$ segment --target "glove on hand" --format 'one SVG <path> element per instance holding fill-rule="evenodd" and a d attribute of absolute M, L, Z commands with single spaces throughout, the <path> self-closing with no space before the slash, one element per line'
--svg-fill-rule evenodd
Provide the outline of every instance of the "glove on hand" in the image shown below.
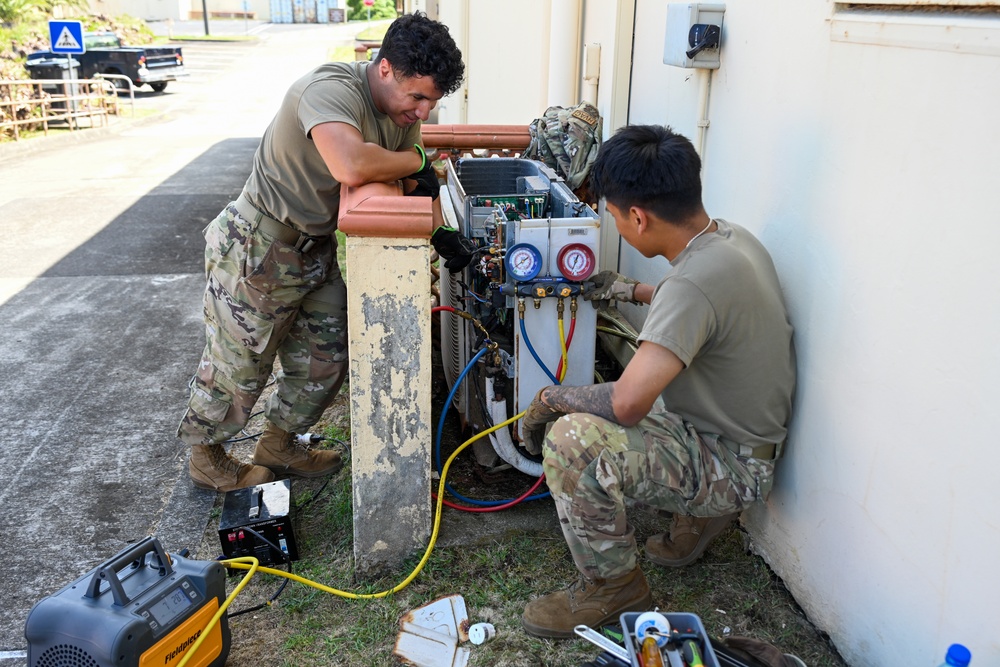
<path fill-rule="evenodd" d="M 457 230 L 441 226 L 435 231 L 431 238 L 431 242 L 436 251 L 445 261 L 444 266 L 451 271 L 457 271 L 462 269 L 470 263 L 477 249 L 475 242 L 465 237 Z"/>
<path fill-rule="evenodd" d="M 406 178 L 416 181 L 417 185 L 411 192 L 407 193 L 408 196 L 428 196 L 435 200 L 439 197 L 440 183 L 431 163 L 429 161 L 424 168 Z"/>
<path fill-rule="evenodd" d="M 565 414 L 552 408 L 542 402 L 541 396 L 544 388 L 535 395 L 521 422 L 521 431 L 525 446 L 530 454 L 540 454 L 545 434 L 545 426 Z"/>
<path fill-rule="evenodd" d="M 640 303 L 634 299 L 635 286 L 640 282 L 613 271 L 602 271 L 592 278 L 590 286 L 583 287 L 582 295 L 585 300 L 591 301 L 594 309 L 607 308 L 611 299 L 630 303 Z"/>

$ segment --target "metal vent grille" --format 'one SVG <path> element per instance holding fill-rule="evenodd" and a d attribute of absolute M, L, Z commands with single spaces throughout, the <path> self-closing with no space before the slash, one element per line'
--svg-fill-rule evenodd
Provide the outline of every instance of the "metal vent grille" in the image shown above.
<path fill-rule="evenodd" d="M 59 644 L 46 649 L 31 667 L 100 667 L 99 663 L 95 660 L 85 651 L 76 646 L 65 644 Z"/>
<path fill-rule="evenodd" d="M 442 363 L 446 380 L 449 388 L 453 387 L 458 377 L 469 361 L 466 349 L 466 321 L 450 313 L 441 312 L 441 345 Z M 461 274 L 453 274 L 444 270 L 440 284 L 441 304 L 454 307 L 458 310 L 464 309 L 464 305 L 458 298 L 462 287 L 458 284 Z M 463 416 L 467 411 L 466 392 L 461 388 L 455 393 L 454 406 Z"/>

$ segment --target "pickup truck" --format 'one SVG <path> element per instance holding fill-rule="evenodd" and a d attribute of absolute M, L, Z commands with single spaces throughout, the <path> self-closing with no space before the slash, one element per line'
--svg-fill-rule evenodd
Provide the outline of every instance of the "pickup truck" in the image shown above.
<path fill-rule="evenodd" d="M 187 75 L 184 70 L 182 47 L 135 47 L 123 46 L 117 36 L 111 32 L 84 33 L 84 53 L 71 55 L 79 64 L 79 70 L 75 73 L 77 78 L 93 78 L 97 74 L 110 74 L 127 76 L 135 86 L 148 85 L 156 92 L 163 92 L 168 82 Z M 26 65 L 33 78 L 46 78 L 42 76 L 35 76 L 35 71 L 44 71 L 39 67 L 32 66 L 67 58 L 66 54 L 56 54 L 49 51 L 40 51 L 28 54 Z M 127 83 L 120 79 L 110 79 L 118 88 L 127 88 Z"/>

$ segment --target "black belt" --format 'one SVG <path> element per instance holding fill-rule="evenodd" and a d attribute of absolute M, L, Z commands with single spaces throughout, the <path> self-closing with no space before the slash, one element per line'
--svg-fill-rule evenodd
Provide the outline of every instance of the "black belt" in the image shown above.
<path fill-rule="evenodd" d="M 764 460 L 770 460 L 775 458 L 776 445 L 772 443 L 765 444 L 754 447 L 733 442 L 727 439 L 720 438 L 719 442 L 725 446 L 734 453 L 740 456 Z"/>
<path fill-rule="evenodd" d="M 292 246 L 300 252 L 306 252 L 314 246 L 321 238 L 304 234 L 262 212 L 247 199 L 245 193 L 241 193 L 233 205 L 241 216 L 254 224 L 256 228 L 275 239 Z"/>

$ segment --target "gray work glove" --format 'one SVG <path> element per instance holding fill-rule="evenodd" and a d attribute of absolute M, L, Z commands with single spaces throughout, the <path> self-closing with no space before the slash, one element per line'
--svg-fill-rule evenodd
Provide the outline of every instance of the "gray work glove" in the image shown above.
<path fill-rule="evenodd" d="M 533 455 L 541 452 L 546 429 L 546 425 L 556 420 L 564 414 L 546 405 L 541 399 L 543 387 L 535 396 L 521 421 L 521 432 L 526 450 Z"/>
<path fill-rule="evenodd" d="M 591 301 L 595 309 L 607 308 L 611 300 L 621 301 L 631 303 L 642 303 L 634 299 L 635 286 L 640 282 L 613 271 L 603 271 L 594 276 L 591 280 L 584 284 L 582 295 L 585 300 Z"/>

